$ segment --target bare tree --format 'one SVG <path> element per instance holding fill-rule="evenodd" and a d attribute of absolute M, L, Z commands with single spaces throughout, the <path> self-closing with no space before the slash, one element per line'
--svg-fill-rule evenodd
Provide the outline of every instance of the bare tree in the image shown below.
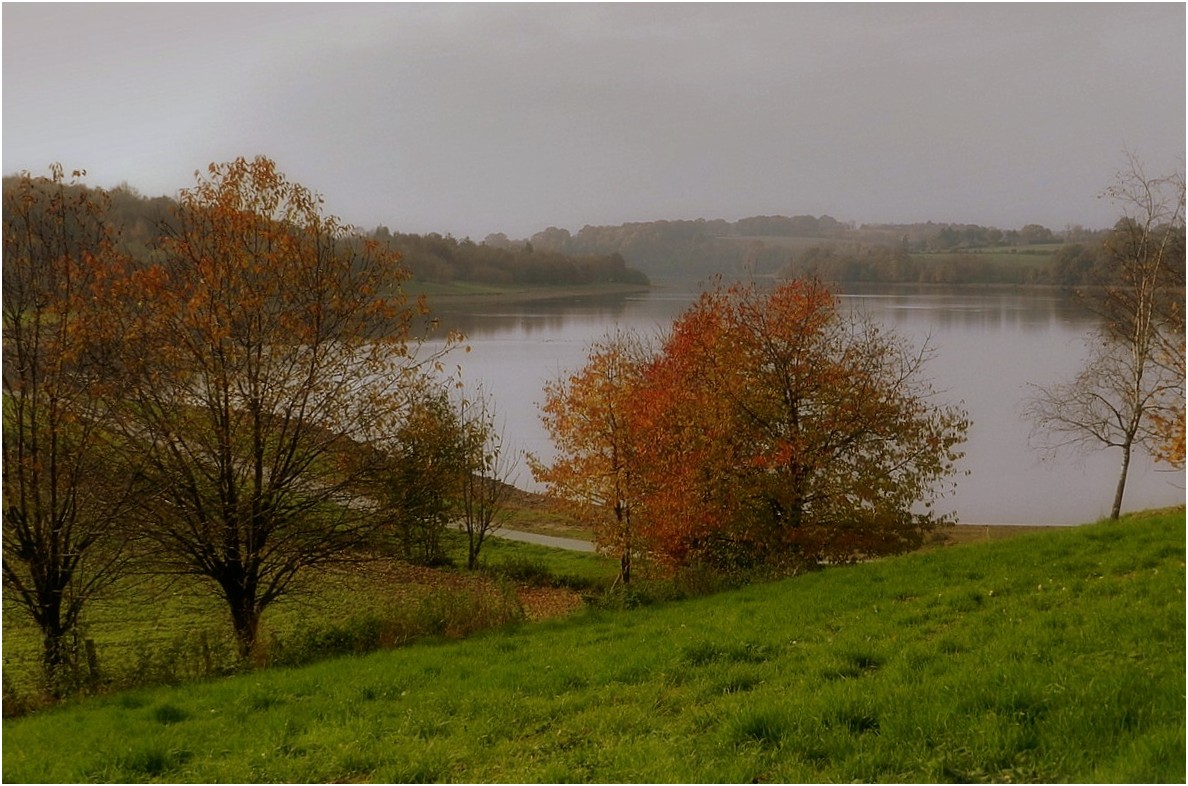
<path fill-rule="evenodd" d="M 1027 412 L 1046 448 L 1053 450 L 1068 447 L 1081 450 L 1097 448 L 1118 448 L 1121 453 L 1121 463 L 1110 513 L 1112 519 L 1119 518 L 1132 455 L 1136 447 L 1152 448 L 1157 435 L 1153 428 L 1154 416 L 1165 411 L 1164 401 L 1183 388 L 1182 379 L 1178 380 L 1148 361 L 1142 368 L 1136 362 L 1136 356 L 1120 343 L 1100 338 L 1091 344 L 1090 357 L 1082 371 L 1071 381 L 1037 389 L 1037 394 L 1028 402 Z"/>
<path fill-rule="evenodd" d="M 511 492 L 515 464 L 514 455 L 507 452 L 504 433 L 496 427 L 494 407 L 491 397 L 480 388 L 472 397 L 463 397 L 459 405 L 459 417 L 462 428 L 462 468 L 459 490 L 459 505 L 463 524 L 468 540 L 468 556 L 467 567 L 472 570 L 476 567 L 481 549 L 487 537 L 503 526 L 509 515 L 506 505 Z"/>
<path fill-rule="evenodd" d="M 1027 413 L 1047 447 L 1118 448 L 1122 455 L 1110 517 L 1119 518 L 1133 451 L 1138 446 L 1157 454 L 1168 437 L 1161 433 L 1161 424 L 1183 422 L 1184 396 L 1184 225 L 1185 185 L 1183 173 L 1148 179 L 1136 157 L 1128 156 L 1128 167 L 1105 195 L 1120 204 L 1123 214 L 1106 243 L 1112 262 L 1104 281 L 1080 293 L 1087 306 L 1103 320 L 1085 367 L 1074 381 L 1036 389 L 1036 395 L 1027 403 Z"/>
<path fill-rule="evenodd" d="M 43 672 L 50 692 L 60 693 L 71 662 L 70 639 L 89 600 L 119 577 L 128 552 L 125 534 L 117 525 L 130 504 L 131 482 L 112 469 L 103 392 L 103 364 L 96 354 L 106 333 L 105 312 L 95 295 L 122 264 L 105 221 L 106 195 L 65 179 L 61 166 L 54 165 L 48 179 L 23 174 L 5 185 L 3 251 L 3 580 L 6 593 L 29 612 L 43 634 Z"/>

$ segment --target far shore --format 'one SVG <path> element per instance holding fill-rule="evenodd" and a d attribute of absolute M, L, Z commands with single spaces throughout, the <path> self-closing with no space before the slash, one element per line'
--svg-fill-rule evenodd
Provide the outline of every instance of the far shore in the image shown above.
<path fill-rule="evenodd" d="M 442 308 L 453 308 L 477 303 L 488 304 L 494 303 L 503 304 L 581 299 L 643 293 L 652 289 L 648 284 L 611 283 L 552 285 L 493 285 L 464 282 L 439 283 L 413 281 L 403 284 L 404 293 L 411 298 L 424 296 L 431 310 Z"/>

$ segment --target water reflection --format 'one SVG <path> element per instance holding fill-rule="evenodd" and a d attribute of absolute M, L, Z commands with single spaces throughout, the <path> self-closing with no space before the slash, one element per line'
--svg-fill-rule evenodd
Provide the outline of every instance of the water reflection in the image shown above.
<path fill-rule="evenodd" d="M 1068 296 L 1055 292 L 1026 293 L 1014 290 L 974 289 L 927 289 L 922 291 L 907 287 L 891 292 L 876 293 L 849 292 L 840 296 L 843 303 L 852 305 L 872 317 L 889 324 L 913 324 L 919 321 L 920 312 L 926 312 L 930 322 L 942 329 L 1009 330 L 1027 332 L 1052 329 L 1053 324 L 1086 331 L 1095 325 L 1097 319 Z"/>
<path fill-rule="evenodd" d="M 852 286 L 838 296 L 841 302 L 887 324 L 911 326 L 919 322 L 920 313 L 926 313 L 933 324 L 944 329 L 1002 329 L 1026 331 L 1050 329 L 1053 323 L 1084 330 L 1093 327 L 1096 318 L 1071 298 L 1057 291 L 961 287 L 947 288 L 909 286 L 877 289 Z M 666 326 L 696 299 L 701 286 L 693 282 L 680 282 L 644 294 L 612 295 L 600 298 L 553 300 L 514 305 L 466 307 L 453 304 L 433 309 L 433 316 L 441 320 L 442 326 L 476 337 L 514 331 L 528 335 L 566 332 L 566 325 L 579 324 Z"/>
<path fill-rule="evenodd" d="M 516 332 L 528 337 L 534 335 L 561 332 L 567 322 L 590 322 L 614 324 L 620 320 L 629 304 L 627 296 L 620 295 L 586 300 L 570 300 L 535 302 L 519 306 L 479 307 L 473 310 L 452 306 L 433 310 L 433 315 L 441 320 L 442 326 L 474 337 L 487 336 L 508 332 Z"/>

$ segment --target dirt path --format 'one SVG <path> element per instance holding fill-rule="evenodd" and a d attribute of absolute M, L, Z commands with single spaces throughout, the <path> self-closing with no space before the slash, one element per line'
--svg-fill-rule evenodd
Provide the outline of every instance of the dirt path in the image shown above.
<path fill-rule="evenodd" d="M 594 544 L 588 541 L 578 539 L 539 534 L 530 532 L 502 528 L 490 534 L 496 537 L 555 548 L 584 552 L 595 552 Z"/>

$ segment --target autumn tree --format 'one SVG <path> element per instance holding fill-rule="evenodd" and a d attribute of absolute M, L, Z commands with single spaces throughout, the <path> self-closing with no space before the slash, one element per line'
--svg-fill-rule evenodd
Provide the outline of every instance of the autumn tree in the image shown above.
<path fill-rule="evenodd" d="M 552 496 L 566 503 L 577 519 L 594 530 L 597 548 L 620 559 L 620 580 L 627 584 L 632 576 L 632 555 L 639 547 L 636 520 L 639 463 L 636 456 L 642 437 L 636 433 L 630 403 L 642 378 L 643 368 L 651 350 L 635 334 L 620 332 L 606 336 L 592 345 L 584 369 L 546 384 L 541 417 L 558 453 L 549 465 L 532 456 L 529 463 L 537 480 L 546 483 Z"/>
<path fill-rule="evenodd" d="M 414 323 L 419 311 L 402 298 L 399 258 L 372 245 L 349 244 L 346 227 L 322 213 L 320 197 L 284 177 L 269 158 L 259 157 L 210 166 L 194 187 L 181 191 L 178 208 L 154 263 L 141 270 L 118 304 L 124 316 L 122 371 L 125 388 L 119 422 L 128 453 L 144 457 L 144 474 L 158 491 L 145 505 L 146 528 L 164 568 L 204 579 L 228 607 L 242 657 L 252 653 L 263 610 L 294 588 L 295 579 L 317 566 L 345 559 L 388 518 L 383 505 L 357 493 L 383 454 L 364 447 L 392 434 L 410 410 L 414 378 L 428 358 L 417 359 Z"/>
<path fill-rule="evenodd" d="M 71 664 L 70 639 L 89 600 L 119 577 L 127 552 L 127 531 L 120 526 L 130 504 L 131 476 L 114 470 L 110 460 L 105 359 L 99 354 L 108 316 L 98 296 L 124 266 L 107 223 L 105 194 L 80 185 L 78 171 L 69 182 L 57 164 L 48 178 L 23 175 L 5 183 L 3 219 L 3 578 L 6 595 L 26 610 L 41 630 L 43 671 L 49 690 L 58 694 Z"/>
<path fill-rule="evenodd" d="M 1036 389 L 1026 408 L 1044 447 L 1051 449 L 1071 446 L 1081 449 L 1096 447 L 1117 448 L 1122 456 L 1109 517 L 1119 518 L 1133 452 L 1141 447 L 1175 465 L 1183 465 L 1184 395 L 1184 350 L 1185 182 L 1182 174 L 1150 179 L 1134 156 L 1105 195 L 1120 205 L 1123 214 L 1106 242 L 1107 263 L 1096 286 L 1080 292 L 1083 302 L 1102 319 L 1097 335 L 1089 339 L 1090 352 L 1085 367 L 1074 380 Z"/>
<path fill-rule="evenodd" d="M 859 317 L 840 310 L 836 298 L 817 282 L 791 281 L 766 294 L 753 287 L 734 286 L 706 292 L 675 324 L 657 359 L 648 366 L 632 400 L 635 471 L 640 474 L 646 538 L 654 553 L 677 565 L 700 560 L 727 567 L 776 562 L 811 563 L 901 552 L 916 546 L 929 530 L 949 519 L 932 508 L 952 482 L 968 422 L 962 409 L 937 403 L 923 372 L 929 353 Z"/>
<path fill-rule="evenodd" d="M 487 537 L 501 528 L 509 516 L 507 505 L 512 489 L 515 455 L 508 450 L 504 433 L 496 424 L 494 403 L 489 394 L 480 388 L 473 393 L 462 396 L 456 406 L 462 439 L 462 458 L 457 494 L 457 508 L 462 527 L 467 537 L 467 567 L 472 570 L 477 567 L 479 555 Z"/>

